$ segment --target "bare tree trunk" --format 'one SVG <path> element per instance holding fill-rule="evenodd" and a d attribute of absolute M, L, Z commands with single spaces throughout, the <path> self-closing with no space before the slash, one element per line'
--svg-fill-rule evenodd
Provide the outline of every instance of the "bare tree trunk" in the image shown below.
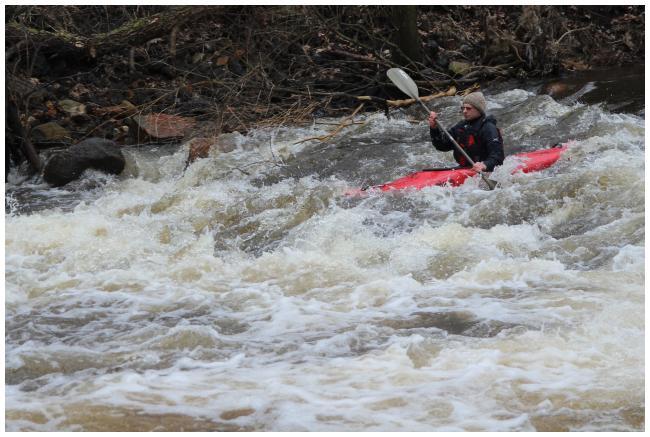
<path fill-rule="evenodd" d="M 42 168 L 42 162 L 37 152 L 26 133 L 21 121 L 17 105 L 10 93 L 9 87 L 5 83 L 5 106 L 6 128 L 11 130 L 20 143 L 20 148 L 34 170 L 39 173 Z M 6 145 L 6 151 L 7 147 L 11 147 L 10 145 Z M 4 158 L 9 159 L 9 155 Z"/>
<path fill-rule="evenodd" d="M 397 59 L 399 63 L 408 64 L 422 61 L 422 45 L 420 36 L 418 32 L 417 23 L 417 6 L 413 5 L 405 6 L 393 6 L 392 11 L 392 21 L 398 29 L 397 38 L 397 44 L 401 52 L 397 54 Z"/>

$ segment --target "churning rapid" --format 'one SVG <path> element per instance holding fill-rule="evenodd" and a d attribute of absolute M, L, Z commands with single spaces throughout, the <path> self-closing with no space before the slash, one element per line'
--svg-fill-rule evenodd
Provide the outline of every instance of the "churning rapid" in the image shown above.
<path fill-rule="evenodd" d="M 266 129 L 230 137 L 238 148 L 186 165 L 187 147 L 126 148 L 127 170 L 119 178 L 87 172 L 82 179 L 58 190 L 27 182 L 6 187 L 6 431 L 224 430 L 293 431 L 627 431 L 644 429 L 644 120 L 640 115 L 611 113 L 601 105 L 565 104 L 525 90 L 487 93 L 488 112 L 497 116 L 508 154 L 536 149 L 572 139 L 570 148 L 553 167 L 538 173 L 509 175 L 508 162 L 491 176 L 501 184 L 495 191 L 483 190 L 477 179 L 457 188 L 439 187 L 346 198 L 346 189 L 389 181 L 416 170 L 450 164 L 452 154 L 434 151 L 420 108 L 367 115 L 329 142 L 298 141 L 331 131 L 340 120 L 321 120 L 309 126 Z M 460 97 L 447 97 L 430 104 L 447 126 L 460 118 Z"/>

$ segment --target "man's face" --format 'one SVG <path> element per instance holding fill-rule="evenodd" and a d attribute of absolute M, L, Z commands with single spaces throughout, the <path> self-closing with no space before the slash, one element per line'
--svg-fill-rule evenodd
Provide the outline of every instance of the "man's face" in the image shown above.
<path fill-rule="evenodd" d="M 462 109 L 463 116 L 466 121 L 470 121 L 478 118 L 482 115 L 481 114 L 476 108 L 469 104 L 466 103 L 461 106 L 461 111 Z"/>

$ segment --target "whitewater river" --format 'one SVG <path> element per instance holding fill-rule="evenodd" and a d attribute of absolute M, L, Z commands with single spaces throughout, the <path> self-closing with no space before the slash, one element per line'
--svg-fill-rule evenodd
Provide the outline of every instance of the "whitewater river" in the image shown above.
<path fill-rule="evenodd" d="M 558 164 L 540 173 L 509 175 L 515 164 L 509 161 L 492 176 L 501 186 L 491 193 L 473 179 L 460 188 L 441 187 L 348 199 L 342 194 L 349 188 L 389 181 L 418 169 L 450 164 L 451 153 L 436 152 L 428 141 L 428 129 L 416 107 L 404 112 L 366 114 L 328 143 L 297 141 L 334 130 L 335 125 L 319 124 L 268 129 L 230 136 L 237 150 L 196 161 L 184 171 L 187 146 L 126 148 L 127 170 L 117 178 L 89 172 L 80 180 L 58 190 L 32 180 L 7 184 L 7 214 L 5 218 L 5 426 L 8 431 L 214 430 L 231 431 L 639 431 L 644 429 L 644 112 L 612 113 L 602 105 L 566 104 L 521 88 L 488 93 L 488 111 L 499 119 L 509 154 L 573 140 Z M 459 118 L 460 97 L 446 97 L 431 104 L 448 126 Z"/>

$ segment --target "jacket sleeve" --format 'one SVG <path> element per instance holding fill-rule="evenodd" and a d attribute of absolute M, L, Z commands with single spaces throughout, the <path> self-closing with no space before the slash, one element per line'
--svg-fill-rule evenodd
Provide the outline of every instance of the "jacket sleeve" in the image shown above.
<path fill-rule="evenodd" d="M 499 133 L 496 126 L 492 123 L 485 123 L 481 133 L 481 138 L 485 145 L 487 152 L 487 158 L 482 161 L 486 166 L 486 171 L 493 171 L 494 167 L 502 164 L 505 158 L 502 138 Z"/>
<path fill-rule="evenodd" d="M 449 151 L 454 150 L 454 145 L 450 140 L 447 135 L 442 132 L 441 128 L 436 128 L 434 129 L 430 128 L 430 134 L 432 143 L 437 150 L 442 151 Z M 449 133 L 455 138 L 456 126 L 449 129 Z"/>

